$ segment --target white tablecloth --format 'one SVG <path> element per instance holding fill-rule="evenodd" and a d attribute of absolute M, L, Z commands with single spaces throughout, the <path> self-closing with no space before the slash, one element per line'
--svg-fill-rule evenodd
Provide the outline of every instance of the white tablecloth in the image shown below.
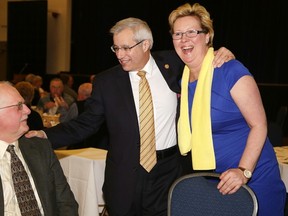
<path fill-rule="evenodd" d="M 274 148 L 277 158 L 279 165 L 280 172 L 281 176 L 282 179 L 285 184 L 287 193 L 288 193 L 288 146 L 284 146 L 280 147 L 274 147 Z"/>
<path fill-rule="evenodd" d="M 105 161 L 107 152 L 108 151 L 104 150 L 93 148 L 84 148 L 86 149 L 68 150 L 54 150 L 59 160 L 65 175 L 77 201 L 79 205 L 79 216 L 94 216 L 99 215 L 99 212 L 101 212 L 105 203 L 103 199 L 102 187 L 104 180 Z"/>

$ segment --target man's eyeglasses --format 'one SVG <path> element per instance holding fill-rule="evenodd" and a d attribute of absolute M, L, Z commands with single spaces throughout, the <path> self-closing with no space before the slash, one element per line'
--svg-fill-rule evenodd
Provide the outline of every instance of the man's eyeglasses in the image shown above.
<path fill-rule="evenodd" d="M 178 40 L 182 39 L 183 35 L 187 35 L 185 36 L 189 38 L 193 38 L 196 37 L 198 34 L 205 33 L 206 35 L 207 31 L 208 30 L 197 30 L 191 29 L 193 30 L 189 30 L 185 32 L 177 32 L 172 34 L 172 39 L 174 40 Z"/>
<path fill-rule="evenodd" d="M 18 102 L 18 103 L 14 105 L 4 106 L 6 107 L 1 107 L 0 109 L 4 109 L 12 107 L 17 106 L 18 111 L 24 110 L 23 109 L 23 105 L 26 103 L 22 102 Z"/>
<path fill-rule="evenodd" d="M 141 40 L 141 41 L 132 46 L 129 47 L 129 46 L 118 47 L 113 45 L 111 46 L 111 50 L 115 53 L 121 51 L 119 50 L 123 50 L 125 52 L 130 52 L 131 50 L 132 49 L 143 42 L 145 40 Z"/>

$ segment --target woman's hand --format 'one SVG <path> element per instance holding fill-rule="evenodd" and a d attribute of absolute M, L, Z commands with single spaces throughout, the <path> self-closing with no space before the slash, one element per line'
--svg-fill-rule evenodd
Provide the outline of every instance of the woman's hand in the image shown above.
<path fill-rule="evenodd" d="M 236 192 L 240 187 L 248 182 L 248 179 L 244 176 L 243 171 L 238 168 L 233 168 L 235 169 L 230 169 L 222 173 L 219 178 L 220 178 L 220 182 L 218 183 L 217 188 L 218 188 L 220 193 L 224 195 L 227 194 L 232 194 Z"/>

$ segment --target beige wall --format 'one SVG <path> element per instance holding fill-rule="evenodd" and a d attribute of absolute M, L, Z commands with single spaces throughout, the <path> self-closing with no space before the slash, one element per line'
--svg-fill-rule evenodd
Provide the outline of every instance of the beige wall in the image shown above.
<path fill-rule="evenodd" d="M 7 76 L 6 73 L 6 59 L 7 53 L 6 49 L 7 41 L 7 0 L 0 0 L 0 80 L 5 80 Z"/>
<path fill-rule="evenodd" d="M 7 41 L 7 0 L 0 0 L 0 41 Z"/>
<path fill-rule="evenodd" d="M 71 23 L 71 0 L 48 0 L 47 23 L 47 46 L 46 69 L 47 73 L 51 74 L 56 73 L 60 71 L 70 71 L 70 63 Z M 20 0 L 0 0 L 0 42 L 7 42 L 7 1 L 22 1 Z M 0 45 L 0 80 L 6 78 L 6 49 L 4 52 Z"/>
<path fill-rule="evenodd" d="M 47 59 L 46 63 L 47 65 L 46 70 L 48 74 L 52 74 L 61 71 L 70 71 L 70 60 L 71 26 L 71 0 L 48 0 L 47 35 Z"/>

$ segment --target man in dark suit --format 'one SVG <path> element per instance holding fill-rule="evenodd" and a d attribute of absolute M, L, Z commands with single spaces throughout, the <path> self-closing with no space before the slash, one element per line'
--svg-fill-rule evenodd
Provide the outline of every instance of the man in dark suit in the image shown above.
<path fill-rule="evenodd" d="M 31 131 L 26 137 L 37 136 L 50 138 L 54 148 L 79 141 L 96 132 L 105 120 L 108 129 L 109 137 L 109 142 L 105 173 L 105 179 L 103 187 L 104 196 L 108 211 L 110 216 L 135 216 L 153 215 L 162 216 L 167 216 L 167 205 L 168 191 L 171 185 L 182 173 L 182 169 L 179 157 L 176 134 L 176 122 L 177 92 L 181 92 L 178 84 L 184 65 L 174 51 L 163 51 L 150 55 L 153 44 L 152 32 L 146 22 L 136 18 L 128 18 L 118 22 L 110 30 L 113 36 L 113 45 L 111 49 L 115 53 L 120 64 L 96 76 L 93 83 L 92 96 L 87 100 L 85 111 L 75 119 L 63 124 L 61 124 L 44 131 Z M 149 173 L 140 164 L 139 102 L 139 87 L 140 77 L 136 74 L 140 70 L 145 70 L 147 73 L 146 77 L 149 83 L 153 100 L 156 139 L 157 163 Z M 228 56 L 231 52 L 224 50 Z"/>
<path fill-rule="evenodd" d="M 12 180 L 12 170 L 10 158 L 12 154 L 6 150 L 9 146 L 13 146 L 16 154 L 22 162 L 30 180 L 34 195 L 37 202 L 36 208 L 40 211 L 38 215 L 53 216 L 57 215 L 66 216 L 78 215 L 78 205 L 64 175 L 59 162 L 51 146 L 50 142 L 46 139 L 34 138 L 28 139 L 22 135 L 28 131 L 27 120 L 31 110 L 25 105 L 24 100 L 16 89 L 10 83 L 2 81 L 0 84 L 0 160 L 1 167 L 0 172 L 0 216 L 8 215 L 12 214 L 21 216 L 21 209 L 18 204 L 20 199 L 17 195 L 17 191 Z M 36 214 L 28 213 L 25 215 L 34 215 Z M 29 192 L 25 190 L 24 194 Z"/>

